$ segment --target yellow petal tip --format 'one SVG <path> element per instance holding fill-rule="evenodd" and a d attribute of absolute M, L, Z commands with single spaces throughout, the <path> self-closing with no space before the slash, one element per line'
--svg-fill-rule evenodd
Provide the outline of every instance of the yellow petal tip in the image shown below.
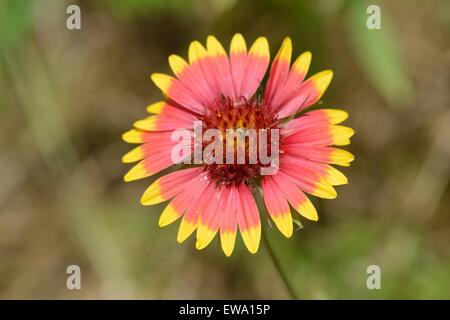
<path fill-rule="evenodd" d="M 254 227 L 250 227 L 249 229 L 245 230 L 241 230 L 241 235 L 246 246 L 249 252 L 253 254 L 256 254 L 259 248 L 261 233 L 261 226 L 259 223 L 258 225 Z"/>
<path fill-rule="evenodd" d="M 157 204 L 166 200 L 162 195 L 161 192 L 161 187 L 158 180 L 157 180 L 151 184 L 145 191 L 141 197 L 140 201 L 143 206 L 144 204 L 144 206 Z"/>
<path fill-rule="evenodd" d="M 161 101 L 149 105 L 148 107 L 147 105 L 147 112 L 154 114 L 160 114 L 164 108 L 165 102 Z"/>
<path fill-rule="evenodd" d="M 326 199 L 333 199 L 337 197 L 337 193 L 336 191 L 331 184 L 326 181 L 326 180 L 322 178 L 316 183 L 316 187 L 313 194 L 319 197 Z"/>
<path fill-rule="evenodd" d="M 151 75 L 151 79 L 154 83 L 162 92 L 166 94 L 172 82 L 173 78 L 168 75 L 160 73 L 154 73 Z"/>
<path fill-rule="evenodd" d="M 144 154 L 142 149 L 140 146 L 133 149 L 127 153 L 122 157 L 122 162 L 125 163 L 132 163 L 143 159 L 144 158 Z"/>
<path fill-rule="evenodd" d="M 309 220 L 314 221 L 318 221 L 318 214 L 316 209 L 309 199 L 305 199 L 305 201 L 304 202 L 300 204 L 299 208 L 297 210 L 301 215 Z"/>
<path fill-rule="evenodd" d="M 230 53 L 234 54 L 245 53 L 246 53 L 247 49 L 245 40 L 242 34 L 238 33 L 234 35 L 231 41 L 230 48 Z"/>
<path fill-rule="evenodd" d="M 343 126 L 339 125 L 334 125 L 329 129 L 331 129 L 331 133 L 334 145 L 342 146 L 350 144 L 350 139 L 354 134 L 355 132 L 353 128 Z"/>
<path fill-rule="evenodd" d="M 310 51 L 306 51 L 299 56 L 293 64 L 292 68 L 296 70 L 297 73 L 303 75 L 303 76 L 307 74 L 312 59 L 312 55 Z"/>
<path fill-rule="evenodd" d="M 291 37 L 286 37 L 283 41 L 281 46 L 275 58 L 275 60 L 282 60 L 288 62 L 286 63 L 290 63 L 292 54 L 292 42 L 290 38 Z"/>
<path fill-rule="evenodd" d="M 135 128 L 146 131 L 152 131 L 156 129 L 156 124 L 158 117 L 159 116 L 151 116 L 144 119 L 136 121 L 133 125 Z"/>
<path fill-rule="evenodd" d="M 320 97 L 325 92 L 332 80 L 333 76 L 333 71 L 331 70 L 325 70 L 316 74 L 311 78 L 314 83 L 316 89 L 319 93 Z"/>
<path fill-rule="evenodd" d="M 135 143 L 142 143 L 143 141 L 142 136 L 142 132 L 139 131 L 135 129 L 132 129 L 122 134 L 122 138 L 125 142 L 134 144 Z"/>
<path fill-rule="evenodd" d="M 341 172 L 337 169 L 331 166 L 329 166 L 328 169 L 327 177 L 327 181 L 332 185 L 344 185 L 348 183 L 348 180 L 346 176 Z"/>
<path fill-rule="evenodd" d="M 172 223 L 177 220 L 180 216 L 179 212 L 170 204 L 164 209 L 164 210 L 161 215 L 158 222 L 159 227 L 164 227 Z"/>
<path fill-rule="evenodd" d="M 177 55 L 173 54 L 169 56 L 168 61 L 171 69 L 173 73 L 177 76 L 179 76 L 188 66 L 187 62 L 184 59 Z"/>
<path fill-rule="evenodd" d="M 212 56 L 222 55 L 226 55 L 226 53 L 223 47 L 216 37 L 209 35 L 207 38 L 207 50 L 209 55 Z"/>
<path fill-rule="evenodd" d="M 149 171 L 148 173 L 147 171 L 142 164 L 143 163 L 138 163 L 132 168 L 128 171 L 124 177 L 124 181 L 127 182 L 134 181 L 139 179 L 144 178 L 150 175 Z"/>
<path fill-rule="evenodd" d="M 180 224 L 177 236 L 177 242 L 180 243 L 184 242 L 195 230 L 197 228 L 196 224 L 195 224 L 184 219 L 182 219 Z"/>
<path fill-rule="evenodd" d="M 330 163 L 332 163 L 338 165 L 347 167 L 351 165 L 349 164 L 354 161 L 355 156 L 351 153 L 349 151 L 337 148 L 332 151 L 330 158 Z"/>
<path fill-rule="evenodd" d="M 293 232 L 293 222 L 292 217 L 290 212 L 287 212 L 272 218 L 276 225 L 280 231 L 285 237 L 289 238 L 292 236 Z"/>
<path fill-rule="evenodd" d="M 346 111 L 338 109 L 326 109 L 325 112 L 331 124 L 336 124 L 340 123 L 344 121 L 348 118 L 349 115 Z"/>
<path fill-rule="evenodd" d="M 211 241 L 212 241 L 214 237 L 217 232 L 217 230 L 212 230 L 206 225 L 199 223 L 197 230 L 196 241 L 196 248 L 197 250 L 201 250 L 208 246 Z"/>
<path fill-rule="evenodd" d="M 270 58 L 269 46 L 267 38 L 263 37 L 258 37 L 253 44 L 250 49 L 249 55 L 250 54 L 251 55 L 268 59 Z"/>
<path fill-rule="evenodd" d="M 206 50 L 201 43 L 197 41 L 194 41 L 190 43 L 188 54 L 189 58 L 189 62 L 191 65 L 197 61 L 202 59 L 206 57 L 208 54 Z"/>
<path fill-rule="evenodd" d="M 231 256 L 232 253 L 234 249 L 235 243 L 236 233 L 234 232 L 225 232 L 220 234 L 221 242 L 222 249 L 224 253 L 227 257 Z"/>

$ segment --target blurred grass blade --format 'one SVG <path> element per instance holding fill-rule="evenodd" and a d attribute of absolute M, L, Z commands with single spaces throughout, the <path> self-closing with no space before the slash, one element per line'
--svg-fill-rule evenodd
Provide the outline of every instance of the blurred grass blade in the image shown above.
<path fill-rule="evenodd" d="M 386 8 L 381 7 L 381 25 L 382 29 L 378 30 L 377 29 L 371 30 L 367 28 L 366 21 L 369 16 L 366 12 L 369 2 L 357 0 L 349 2 L 348 11 L 348 30 L 353 46 L 354 52 L 360 63 L 362 68 L 372 83 L 388 102 L 391 106 L 398 107 L 404 106 L 410 102 L 412 97 L 413 92 L 411 83 L 408 77 L 403 70 L 398 46 L 392 29 L 390 26 Z"/>
<path fill-rule="evenodd" d="M 0 48 L 6 48 L 15 45 L 23 40 L 29 30 L 31 19 L 31 8 L 29 0 L 2 0 L 0 3 Z"/>

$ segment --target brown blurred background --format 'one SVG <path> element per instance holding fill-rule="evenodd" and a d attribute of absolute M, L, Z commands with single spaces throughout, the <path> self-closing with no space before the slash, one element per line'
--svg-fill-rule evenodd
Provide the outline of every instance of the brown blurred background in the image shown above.
<path fill-rule="evenodd" d="M 450 298 L 450 39 L 450 2 L 445 0 L 370 1 L 381 6 L 382 30 L 367 30 L 366 23 L 368 2 L 357 0 L 260 0 L 256 1 L 220 0 L 106 0 L 64 1 L 0 0 L 0 298 L 130 298 L 149 299 L 186 298 L 223 299 L 254 298 L 281 299 L 289 296 L 264 247 L 255 256 L 248 253 L 240 238 L 232 258 L 226 258 L 219 250 L 216 239 L 205 251 L 195 251 L 193 237 L 183 245 L 176 244 L 177 223 L 163 230 L 156 225 L 163 206 L 141 207 L 139 197 L 152 179 L 126 184 L 121 180 L 128 167 L 119 160 L 131 147 L 121 141 L 121 134 L 130 128 L 134 121 L 146 115 L 145 106 L 162 98 L 148 77 L 153 72 L 168 72 L 167 56 L 174 52 L 186 57 L 189 43 L 195 39 L 205 41 L 207 34 L 215 34 L 227 47 L 234 32 L 242 32 L 249 43 L 261 34 L 268 37 L 273 57 L 285 36 L 292 36 L 295 56 L 308 49 L 313 52 L 312 73 L 331 67 L 336 75 L 323 100 L 323 106 L 343 108 L 351 114 L 346 124 L 355 128 L 356 134 L 349 148 L 356 156 L 355 164 L 343 170 L 349 177 L 349 185 L 339 187 L 337 200 L 314 200 L 320 215 L 319 223 L 307 223 L 290 239 L 284 239 L 277 230 L 269 230 L 270 241 L 298 296 L 303 299 Z M 66 269 L 72 263 L 82 267 L 81 290 L 66 289 Z M 66 7 L 74 3 L 80 5 L 82 30 L 66 29 Z M 373 264 L 381 266 L 382 290 L 367 290 L 366 267 Z"/>

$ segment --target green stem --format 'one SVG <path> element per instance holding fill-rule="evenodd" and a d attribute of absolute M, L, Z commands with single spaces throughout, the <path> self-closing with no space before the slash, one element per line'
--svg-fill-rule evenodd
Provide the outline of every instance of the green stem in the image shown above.
<path fill-rule="evenodd" d="M 274 251 L 272 247 L 268 238 L 265 230 L 268 229 L 263 227 L 262 235 L 263 241 L 264 242 L 270 257 L 272 261 L 274 266 L 277 270 L 288 292 L 292 299 L 297 300 L 298 300 L 298 298 L 294 289 L 281 265 L 281 264 Z"/>

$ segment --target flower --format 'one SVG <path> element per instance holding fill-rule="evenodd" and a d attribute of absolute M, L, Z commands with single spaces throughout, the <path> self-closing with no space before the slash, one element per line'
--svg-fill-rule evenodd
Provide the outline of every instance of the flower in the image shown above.
<path fill-rule="evenodd" d="M 173 132 L 183 129 L 194 133 L 196 123 L 201 123 L 200 133 L 206 133 L 209 128 L 224 132 L 229 129 L 278 131 L 278 140 L 269 142 L 270 147 L 280 151 L 277 165 L 264 163 L 259 159 L 254 163 L 207 163 L 180 165 L 176 170 L 157 179 L 147 189 L 140 200 L 143 205 L 152 205 L 169 201 L 158 221 L 162 228 L 181 218 L 177 239 L 181 244 L 196 230 L 196 249 L 204 249 L 219 232 L 221 245 L 226 256 L 230 256 L 234 248 L 238 227 L 246 246 L 251 253 L 256 253 L 259 247 L 261 232 L 261 219 L 254 196 L 255 192 L 261 192 L 269 215 L 283 235 L 290 237 L 293 233 L 293 219 L 290 206 L 306 219 L 317 221 L 318 217 L 315 207 L 304 193 L 328 199 L 337 197 L 333 186 L 347 184 L 347 178 L 330 164 L 348 166 L 354 157 L 350 152 L 330 146 L 348 145 L 354 130 L 337 124 L 349 117 L 346 111 L 334 109 L 315 110 L 306 113 L 300 112 L 318 102 L 331 81 L 333 74 L 331 70 L 322 71 L 305 80 L 311 59 L 311 52 L 302 53 L 291 65 L 292 45 L 290 38 L 286 38 L 273 61 L 263 94 L 258 92 L 270 61 L 268 41 L 265 37 L 258 37 L 247 52 L 246 42 L 241 34 L 236 34 L 232 39 L 228 56 L 223 47 L 214 36 L 207 36 L 206 48 L 198 41 L 191 42 L 188 53 L 189 62 L 176 55 L 169 56 L 169 65 L 176 77 L 158 73 L 150 75 L 153 82 L 166 95 L 166 100 L 149 105 L 147 109 L 152 115 L 134 123 L 134 128 L 123 135 L 125 142 L 141 144 L 123 156 L 123 163 L 139 162 L 123 177 L 126 182 L 151 176 L 174 165 L 173 150 L 180 142 L 173 138 Z M 241 150 L 249 157 L 249 141 L 245 140 L 243 144 L 231 147 L 232 155 Z M 195 137 L 187 143 L 189 153 L 182 155 L 190 160 L 195 149 Z M 262 175 L 262 169 L 276 167 L 272 173 Z M 206 146 L 204 142 L 200 144 L 200 151 L 205 151 Z M 258 146 L 263 140 L 258 136 Z M 223 141 L 224 148 L 230 142 Z"/>

